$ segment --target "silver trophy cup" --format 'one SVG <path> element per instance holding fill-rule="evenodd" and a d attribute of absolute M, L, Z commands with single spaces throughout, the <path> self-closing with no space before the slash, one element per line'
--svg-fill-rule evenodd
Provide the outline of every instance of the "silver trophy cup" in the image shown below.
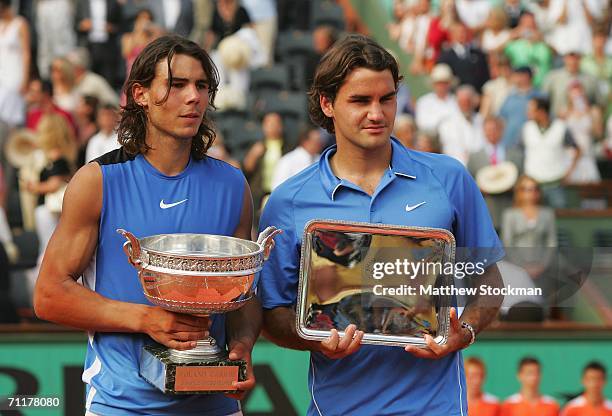
<path fill-rule="evenodd" d="M 137 270 L 144 294 L 151 303 L 170 311 L 201 316 L 228 312 L 238 309 L 253 296 L 256 274 L 260 271 L 274 244 L 273 238 L 282 231 L 273 227 L 269 227 L 259 235 L 257 242 L 232 237 L 206 234 L 161 234 L 138 239 L 131 232 L 121 229 L 116 230 L 128 240 L 122 245 L 129 262 Z M 246 362 L 229 360 L 227 351 L 210 336 L 198 341 L 194 349 L 182 351 L 156 346 L 145 346 L 141 356 L 140 375 L 165 393 L 187 394 L 225 392 L 235 392 L 232 382 L 246 379 Z"/>

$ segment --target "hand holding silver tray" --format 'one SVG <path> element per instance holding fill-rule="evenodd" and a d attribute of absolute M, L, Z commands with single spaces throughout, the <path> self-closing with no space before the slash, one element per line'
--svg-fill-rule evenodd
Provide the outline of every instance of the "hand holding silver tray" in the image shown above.
<path fill-rule="evenodd" d="M 434 228 L 412 227 L 324 220 L 313 220 L 306 225 L 303 238 L 296 320 L 297 332 L 304 339 L 323 341 L 329 337 L 332 329 L 337 329 L 342 336 L 346 327 L 352 323 L 365 333 L 361 343 L 402 346 L 411 345 L 425 346 L 425 334 L 431 335 L 436 343 L 444 344 L 448 337 L 450 321 L 449 316 L 452 300 L 451 296 L 436 296 L 433 288 L 447 285 L 453 277 L 442 274 L 440 268 L 425 266 L 452 264 L 455 254 L 455 241 L 453 235 L 446 230 Z"/>

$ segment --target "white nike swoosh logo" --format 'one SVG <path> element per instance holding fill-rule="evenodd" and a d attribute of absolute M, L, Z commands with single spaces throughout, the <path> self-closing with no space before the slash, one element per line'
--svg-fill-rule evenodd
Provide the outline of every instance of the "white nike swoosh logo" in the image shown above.
<path fill-rule="evenodd" d="M 406 205 L 405 210 L 407 212 L 413 211 L 415 209 L 425 204 L 427 202 L 425 201 L 424 201 L 420 203 L 415 205 Z"/>
<path fill-rule="evenodd" d="M 187 201 L 189 199 L 185 199 L 174 203 L 167 204 L 163 202 L 165 201 L 162 199 L 159 205 L 161 209 L 166 209 L 171 208 L 178 205 L 183 203 Z"/>

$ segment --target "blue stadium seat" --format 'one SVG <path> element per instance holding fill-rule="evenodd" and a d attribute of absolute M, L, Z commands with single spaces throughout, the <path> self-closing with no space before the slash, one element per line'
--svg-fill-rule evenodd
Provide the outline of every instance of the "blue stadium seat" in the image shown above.
<path fill-rule="evenodd" d="M 278 64 L 270 67 L 257 69 L 251 72 L 250 87 L 251 91 L 257 94 L 266 91 L 275 91 L 286 90 L 290 88 L 289 70 L 287 66 L 282 64 Z"/>
<path fill-rule="evenodd" d="M 235 123 L 229 128 L 224 136 L 225 141 L 225 145 L 232 156 L 238 160 L 242 160 L 248 150 L 256 141 L 263 140 L 263 132 L 259 122 L 245 119 Z"/>
<path fill-rule="evenodd" d="M 268 96 L 259 103 L 257 109 L 258 117 L 260 118 L 267 113 L 274 112 L 279 113 L 283 118 L 290 117 L 296 120 L 307 120 L 307 96 L 302 92 L 281 91 L 275 94 Z"/>

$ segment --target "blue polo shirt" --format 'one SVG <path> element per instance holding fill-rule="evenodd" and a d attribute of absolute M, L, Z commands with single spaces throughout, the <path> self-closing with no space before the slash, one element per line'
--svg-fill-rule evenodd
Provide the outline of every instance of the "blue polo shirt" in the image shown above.
<path fill-rule="evenodd" d="M 499 111 L 499 116 L 503 118 L 505 125 L 501 143 L 508 149 L 519 144 L 522 127 L 528 119 L 527 116 L 527 110 L 528 102 L 534 98 L 543 96 L 537 89 L 532 89 L 524 94 L 516 90 L 510 93 L 502 105 Z"/>
<path fill-rule="evenodd" d="M 470 175 L 458 161 L 444 155 L 425 153 L 407 149 L 392 138 L 392 162 L 373 194 L 369 195 L 353 183 L 336 177 L 330 166 L 330 157 L 337 151 L 335 146 L 328 148 L 318 162 L 285 182 L 274 191 L 268 200 L 260 221 L 261 230 L 271 224 L 285 231 L 275 238 L 276 245 L 262 271 L 258 290 L 265 310 L 281 306 L 291 307 L 295 304 L 297 296 L 301 241 L 305 224 L 312 219 L 329 219 L 400 225 L 445 228 L 454 234 L 458 247 L 480 248 L 474 254 L 486 256 L 490 265 L 503 257 L 503 250 L 480 192 Z M 397 415 L 434 416 L 467 415 L 466 387 L 461 352 L 456 352 L 438 360 L 419 359 L 397 347 L 363 345 L 358 352 L 343 359 L 332 360 L 317 352 L 311 353 L 309 388 L 312 399 L 308 415 Z M 406 207 L 422 203 L 418 208 L 406 212 Z"/>

